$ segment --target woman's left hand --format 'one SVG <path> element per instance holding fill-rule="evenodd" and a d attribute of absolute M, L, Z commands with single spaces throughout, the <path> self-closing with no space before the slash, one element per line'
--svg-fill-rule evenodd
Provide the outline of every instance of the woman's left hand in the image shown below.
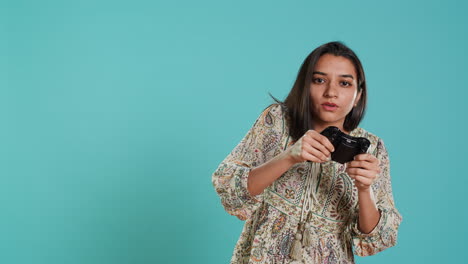
<path fill-rule="evenodd" d="M 373 182 L 377 179 L 378 175 L 381 171 L 379 166 L 381 161 L 371 154 L 367 153 L 363 154 L 359 154 L 355 156 L 353 161 L 347 162 L 346 172 L 351 178 L 355 180 L 355 184 L 359 192 L 360 191 L 367 191 Z"/>

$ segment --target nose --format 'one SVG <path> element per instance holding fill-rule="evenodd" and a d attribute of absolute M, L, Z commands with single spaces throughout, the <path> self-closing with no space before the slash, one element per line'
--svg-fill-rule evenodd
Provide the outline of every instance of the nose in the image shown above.
<path fill-rule="evenodd" d="M 337 95 L 337 90 L 335 84 L 331 84 L 329 83 L 326 87 L 325 91 L 324 92 L 325 97 L 336 97 Z"/>

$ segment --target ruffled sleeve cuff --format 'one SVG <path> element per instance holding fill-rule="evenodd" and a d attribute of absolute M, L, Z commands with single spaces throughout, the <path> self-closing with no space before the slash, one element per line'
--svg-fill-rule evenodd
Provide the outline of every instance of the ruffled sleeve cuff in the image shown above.
<path fill-rule="evenodd" d="M 222 205 L 228 213 L 237 217 L 241 220 L 245 220 L 249 218 L 261 203 L 263 200 L 264 192 L 254 196 L 250 194 L 247 188 L 249 173 L 251 170 L 252 166 L 248 164 L 235 161 L 223 162 L 216 171 L 213 178 L 214 179 L 213 183 L 216 187 L 216 189 L 221 198 Z"/>
<path fill-rule="evenodd" d="M 263 195 L 264 191 L 261 193 L 257 195 L 251 195 L 249 191 L 248 190 L 248 179 L 251 168 L 250 166 L 241 166 L 237 165 L 239 166 L 237 170 L 238 172 L 237 176 L 235 177 L 236 183 L 236 189 L 238 193 L 239 198 L 244 204 L 251 205 L 259 203 L 263 201 Z"/>
<path fill-rule="evenodd" d="M 396 245 L 398 228 L 401 221 L 401 217 L 398 212 L 377 206 L 380 213 L 380 218 L 377 224 L 370 233 L 364 233 L 359 230 L 358 226 L 359 224 L 357 219 L 352 227 L 353 235 L 354 254 L 361 256 L 368 256 L 373 255 L 395 245 Z"/>
<path fill-rule="evenodd" d="M 377 224 L 374 228 L 370 233 L 365 233 L 359 230 L 359 221 L 357 221 L 353 224 L 353 228 L 354 235 L 360 238 L 363 238 L 376 236 L 378 230 L 382 229 L 382 227 L 385 223 L 386 221 L 386 217 L 383 217 L 382 210 L 383 209 L 378 208 L 380 215 L 380 216 L 379 220 Z"/>

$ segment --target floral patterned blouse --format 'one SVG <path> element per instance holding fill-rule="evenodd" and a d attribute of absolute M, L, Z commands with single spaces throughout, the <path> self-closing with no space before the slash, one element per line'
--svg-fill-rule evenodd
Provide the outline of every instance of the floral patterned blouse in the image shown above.
<path fill-rule="evenodd" d="M 377 206 L 381 214 L 379 222 L 370 233 L 362 233 L 358 228 L 358 203 L 357 190 L 354 183 L 345 171 L 345 165 L 334 161 L 321 162 L 319 174 L 313 184 L 314 199 L 310 205 L 310 213 L 307 218 L 307 229 L 311 236 L 310 245 L 302 247 L 300 260 L 293 260 L 290 256 L 293 241 L 297 231 L 305 199 L 310 199 L 305 194 L 307 176 L 313 162 L 297 163 L 276 180 L 259 195 L 251 196 L 247 189 L 247 178 L 251 169 L 271 159 L 293 144 L 288 134 L 287 118 L 281 104 L 272 104 L 264 110 L 241 141 L 220 164 L 212 175 L 212 182 L 226 212 L 246 222 L 233 251 L 231 263 L 354 263 L 353 253 L 359 256 L 370 256 L 395 245 L 397 241 L 397 230 L 403 218 L 394 205 L 391 183 L 389 157 L 382 139 L 359 127 L 350 132 L 350 136 L 365 137 L 371 142 L 368 152 L 380 159 L 381 173 L 372 186 Z"/>

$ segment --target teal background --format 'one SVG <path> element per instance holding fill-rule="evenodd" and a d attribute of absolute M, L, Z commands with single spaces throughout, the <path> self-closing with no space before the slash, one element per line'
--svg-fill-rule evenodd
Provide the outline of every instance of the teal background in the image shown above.
<path fill-rule="evenodd" d="M 363 63 L 368 82 L 369 100 L 366 117 L 360 126 L 382 138 L 390 154 L 393 191 L 397 207 L 403 216 L 397 245 L 374 256 L 356 259 L 356 263 L 459 263 L 465 260 L 464 248 L 467 243 L 466 174 L 466 123 L 468 21 L 467 2 L 456 1 L 66 1 L 10 1 L 0 2 L 0 263 L 228 263 L 244 222 L 225 213 L 211 183 L 211 173 L 243 137 L 263 109 L 271 102 L 268 92 L 281 99 L 289 93 L 302 60 L 316 47 L 328 41 L 341 40 L 355 51 Z"/>

